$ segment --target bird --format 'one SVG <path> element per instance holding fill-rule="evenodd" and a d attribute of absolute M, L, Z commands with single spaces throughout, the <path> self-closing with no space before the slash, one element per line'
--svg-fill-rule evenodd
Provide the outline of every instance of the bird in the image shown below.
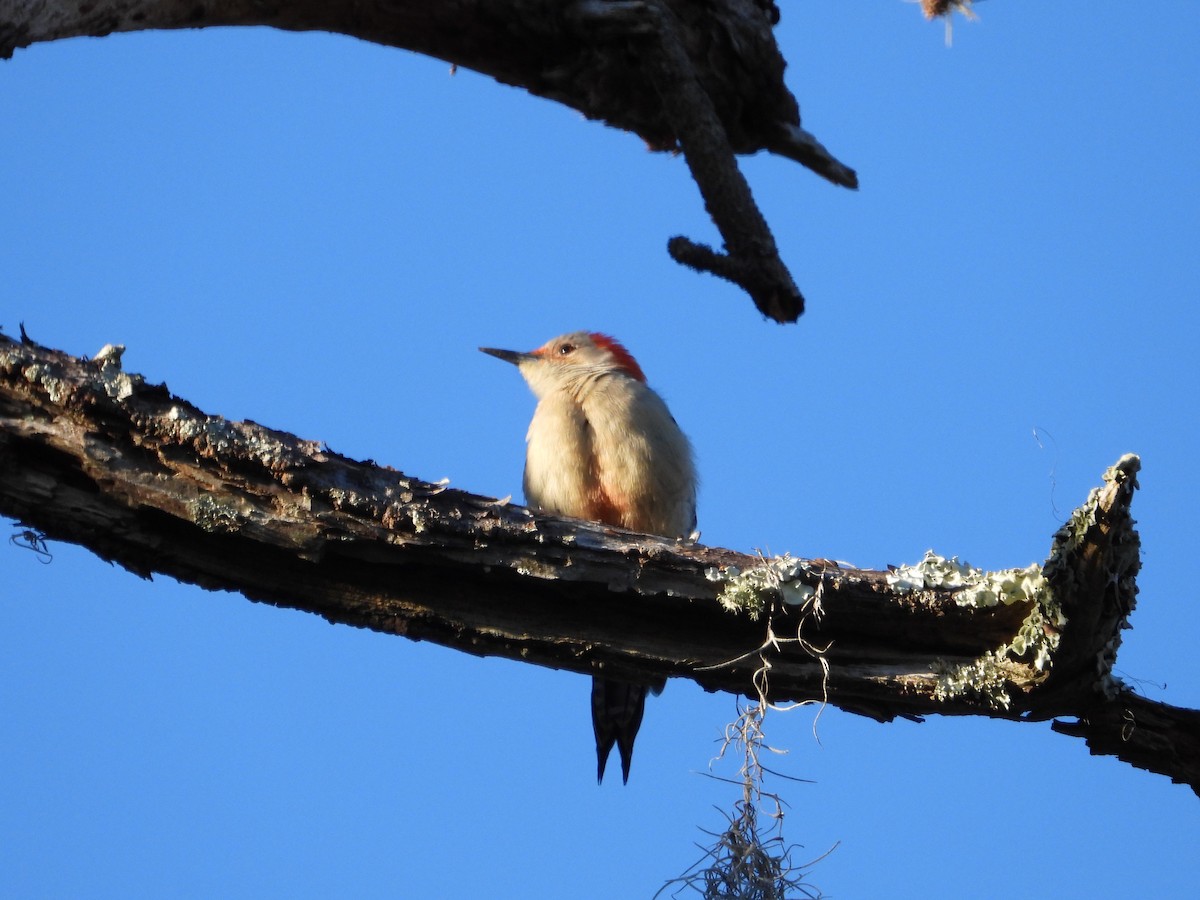
<path fill-rule="evenodd" d="M 538 401 L 528 429 L 523 485 L 527 506 L 537 511 L 590 520 L 639 532 L 687 539 L 695 531 L 697 480 L 692 447 L 660 396 L 648 385 L 641 367 L 620 341 L 600 332 L 578 331 L 556 337 L 529 353 L 481 347 L 482 352 L 516 365 Z M 624 784 L 628 782 L 634 744 L 643 716 L 648 686 L 594 676 L 591 707 L 598 762 L 597 781 L 601 784 L 613 745 L 618 748 Z"/>

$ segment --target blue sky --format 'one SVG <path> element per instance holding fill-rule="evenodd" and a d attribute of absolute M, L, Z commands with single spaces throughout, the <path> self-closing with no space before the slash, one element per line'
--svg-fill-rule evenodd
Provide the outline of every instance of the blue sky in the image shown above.
<path fill-rule="evenodd" d="M 1142 592 L 1117 667 L 1154 699 L 1200 708 L 1194 636 L 1200 633 L 1194 560 L 1198 291 L 1200 5 L 1171 3 L 1139 18 L 1120 5 L 979 3 L 980 22 L 956 24 L 952 49 L 910 3 L 785 3 L 778 36 L 808 127 L 861 175 L 859 193 L 835 189 L 786 160 L 752 157 L 743 166 L 810 307 L 798 326 L 766 324 L 735 288 L 675 266 L 663 249 L 670 234 L 715 239 L 682 160 L 647 153 L 638 139 L 462 69 L 345 38 L 242 29 L 130 35 L 36 46 L 0 65 L 1 326 L 79 355 L 124 342 L 126 365 L 214 414 L 247 418 L 476 493 L 519 497 L 524 432 L 534 401 L 513 370 L 475 351 L 479 345 L 529 349 L 568 329 L 606 330 L 624 339 L 697 447 L 703 541 L 739 549 L 845 559 L 867 568 L 918 560 L 928 547 L 990 569 L 1041 561 L 1055 529 L 1122 452 L 1141 453 Z M 0 893 L 16 897 L 646 897 L 691 863 L 735 789 L 703 777 L 735 702 L 676 681 L 648 708 L 628 785 L 595 785 L 586 678 L 389 638 L 158 578 L 146 583 L 73 547 L 54 545 L 51 565 L 6 544 L 0 598 Z M 791 752 L 778 766 L 815 784 L 779 784 L 790 804 L 784 831 L 805 859 L 841 844 L 809 877 L 831 897 L 1170 897 L 1195 891 L 1200 805 L 1188 789 L 1103 758 L 1043 725 L 951 719 L 881 725 L 827 709 L 813 737 L 811 709 L 770 716 L 768 739 Z"/>

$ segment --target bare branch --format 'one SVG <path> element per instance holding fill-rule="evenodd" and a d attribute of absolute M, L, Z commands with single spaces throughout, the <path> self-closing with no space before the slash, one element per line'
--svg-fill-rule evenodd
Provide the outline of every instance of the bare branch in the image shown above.
<path fill-rule="evenodd" d="M 209 416 L 159 386 L 122 371 L 116 351 L 87 360 L 0 336 L 0 513 L 18 519 L 17 542 L 46 552 L 46 540 L 75 542 L 141 575 L 159 572 L 211 589 L 235 590 L 254 600 L 313 612 L 337 622 L 552 667 L 652 681 L 663 676 L 690 678 L 706 688 L 759 697 L 754 673 L 770 660 L 770 701 L 819 699 L 880 720 L 936 713 L 1018 718 L 1089 717 L 1088 742 L 1102 748 L 1122 692 L 1110 674 L 1115 637 L 1132 605 L 1137 556 L 1129 504 L 1136 484 L 1137 458 L 1125 457 L 1057 536 L 1045 566 L 985 574 L 938 559 L 887 573 L 847 568 L 822 560 L 773 560 L 531 513 L 526 509 L 411 478 L 393 469 L 347 459 L 320 445 L 256 425 Z M 1152 742 L 1124 759 L 1196 786 L 1197 712 L 1138 707 L 1145 736 L 1166 735 L 1174 750 L 1157 752 Z"/>
<path fill-rule="evenodd" d="M 764 315 L 781 322 L 795 321 L 803 310 L 803 298 L 779 256 L 773 238 L 733 157 L 766 150 L 796 161 L 837 185 L 857 187 L 856 173 L 833 157 L 801 124 L 799 106 L 783 80 L 785 64 L 772 33 L 779 14 L 772 0 L 714 0 L 701 4 L 683 0 L 441 0 L 435 4 L 424 0 L 279 0 L 265 5 L 257 0 L 226 0 L 201 4 L 179 0 L 98 0 L 85 4 L 54 0 L 33 4 L 19 0 L 0 0 L 0 59 L 35 43 L 82 35 L 101 36 L 117 32 L 233 25 L 264 25 L 292 31 L 325 30 L 417 52 L 475 70 L 579 110 L 584 115 L 641 136 L 652 150 L 683 153 L 730 254 L 725 258 L 672 240 L 669 251 L 677 261 L 730 280 L 747 291 Z"/>
<path fill-rule="evenodd" d="M 1119 695 L 1095 707 L 1073 722 L 1054 721 L 1051 728 L 1060 733 L 1084 738 L 1092 754 L 1114 756 L 1134 766 L 1170 777 L 1174 783 L 1188 784 L 1200 797 L 1200 712 L 1151 701 L 1128 690 L 1122 690 Z"/>
<path fill-rule="evenodd" d="M 779 256 L 773 237 L 738 166 L 714 105 L 706 94 L 685 47 L 679 20 L 663 0 L 648 0 L 655 14 L 660 64 L 653 71 L 654 82 L 713 222 L 718 226 L 730 255 L 722 255 L 682 237 L 672 238 L 667 247 L 676 261 L 734 282 L 748 292 L 762 314 L 780 323 L 795 321 L 804 310 L 804 299 Z"/>

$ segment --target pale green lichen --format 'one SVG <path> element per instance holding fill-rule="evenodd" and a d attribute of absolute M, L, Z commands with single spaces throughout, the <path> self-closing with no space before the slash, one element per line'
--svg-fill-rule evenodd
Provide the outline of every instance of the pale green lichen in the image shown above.
<path fill-rule="evenodd" d="M 1008 679 L 1002 664 L 1008 661 L 1028 661 L 1039 672 L 1048 672 L 1065 619 L 1041 566 L 1033 565 L 987 573 L 955 558 L 946 559 L 929 550 L 920 563 L 896 567 L 887 577 L 888 583 L 899 592 L 906 592 L 937 588 L 952 590 L 954 600 L 958 606 L 980 608 L 1028 604 L 1029 612 L 1011 641 L 969 663 L 938 667 L 935 695 L 940 701 L 963 696 L 977 698 L 996 708 L 1007 708 L 1011 701 L 1006 688 Z"/>
<path fill-rule="evenodd" d="M 717 600 L 729 612 L 747 614 L 751 620 L 758 620 L 771 602 L 777 598 L 787 605 L 802 605 L 815 594 L 814 588 L 799 579 L 807 570 L 803 562 L 785 555 L 744 572 L 737 566 L 707 569 L 704 574 L 708 580 L 725 584 Z"/>
<path fill-rule="evenodd" d="M 992 708 L 1007 709 L 1011 704 L 1011 698 L 1007 690 L 1008 678 L 1005 670 L 1006 652 L 1003 647 L 989 652 L 968 663 L 953 665 L 938 664 L 935 668 L 937 679 L 934 689 L 935 700 L 944 701 L 968 697 L 981 700 Z"/>
<path fill-rule="evenodd" d="M 921 562 L 914 565 L 903 565 L 893 568 L 887 575 L 887 583 L 901 593 L 932 588 L 943 588 L 954 589 L 973 583 L 982 572 L 964 563 L 959 563 L 957 556 L 947 559 L 938 555 L 932 550 L 927 550 Z"/>
<path fill-rule="evenodd" d="M 1035 598 L 1045 585 L 1039 565 L 1034 564 L 1022 569 L 1009 569 L 990 573 L 974 567 L 953 557 L 948 559 L 928 550 L 920 563 L 895 567 L 886 576 L 887 583 L 901 593 L 929 589 L 947 589 L 955 592 L 953 597 L 958 606 L 991 607 L 1028 601 Z"/>
<path fill-rule="evenodd" d="M 134 373 L 126 373 L 119 368 L 119 355 L 117 365 L 102 363 L 98 376 L 99 385 L 110 398 L 119 402 L 126 400 L 133 396 L 144 387 L 145 381 L 141 375 Z"/>
<path fill-rule="evenodd" d="M 70 391 L 70 384 L 57 376 L 59 368 L 35 362 L 27 365 L 21 372 L 29 383 L 39 385 L 45 389 L 50 400 L 56 404 L 62 404 L 69 395 Z"/>
<path fill-rule="evenodd" d="M 930 552 L 918 565 L 898 567 L 887 580 L 899 590 L 918 590 L 935 586 L 955 589 L 954 600 L 961 605 L 984 607 L 1028 602 L 1029 612 L 1011 641 L 968 663 L 938 666 L 935 697 L 944 700 L 967 696 L 979 698 L 995 707 L 1006 708 L 1012 703 L 1008 687 L 1013 666 L 1032 665 L 1037 672 L 1047 674 L 1067 620 L 1050 581 L 1061 591 L 1071 584 L 1077 563 L 1072 557 L 1085 543 L 1096 523 L 1105 488 L 1095 488 L 1055 534 L 1050 553 L 1043 565 L 984 574 L 954 559 L 946 560 Z M 1129 533 L 1109 536 L 1114 572 L 1131 573 L 1137 565 L 1138 541 L 1131 522 L 1125 525 Z M 1119 631 L 1100 651 L 1096 660 L 1097 690 L 1112 695 L 1122 686 L 1110 673 L 1120 641 Z M 1104 473 L 1105 484 L 1121 485 L 1136 477 L 1141 462 L 1136 455 L 1126 454 Z M 1136 590 L 1132 574 L 1124 574 L 1117 585 L 1131 608 Z"/>

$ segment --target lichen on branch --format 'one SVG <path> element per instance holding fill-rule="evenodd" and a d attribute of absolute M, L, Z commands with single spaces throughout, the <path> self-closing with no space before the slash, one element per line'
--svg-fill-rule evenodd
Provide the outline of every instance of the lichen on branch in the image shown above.
<path fill-rule="evenodd" d="M 0 513 L 19 522 L 11 541 L 49 558 L 55 541 L 76 542 L 140 575 L 162 573 L 206 588 L 239 591 L 249 599 L 312 612 L 336 622 L 554 668 L 651 682 L 665 677 L 690 678 L 705 688 L 779 702 L 818 700 L 883 721 L 940 713 L 1035 719 L 1072 715 L 1086 722 L 1090 746 L 1112 748 L 1108 731 L 1122 721 L 1110 704 L 1129 702 L 1128 692 L 1109 682 L 1112 657 L 1135 597 L 1139 545 L 1128 510 L 1136 484 L 1137 458 L 1124 457 L 1058 535 L 1040 576 L 1032 568 L 979 573 L 949 559 L 873 572 L 826 560 L 774 559 L 550 516 L 341 456 L 318 442 L 205 413 L 160 385 L 120 368 L 119 354 L 88 360 L 0 335 Z M 1162 703 L 1142 711 L 1136 764 L 1200 784 L 1200 763 L 1155 752 L 1154 747 L 1183 745 L 1195 719 Z M 768 608 L 773 638 L 749 614 Z M 757 680 L 769 663 L 769 687 Z"/>

